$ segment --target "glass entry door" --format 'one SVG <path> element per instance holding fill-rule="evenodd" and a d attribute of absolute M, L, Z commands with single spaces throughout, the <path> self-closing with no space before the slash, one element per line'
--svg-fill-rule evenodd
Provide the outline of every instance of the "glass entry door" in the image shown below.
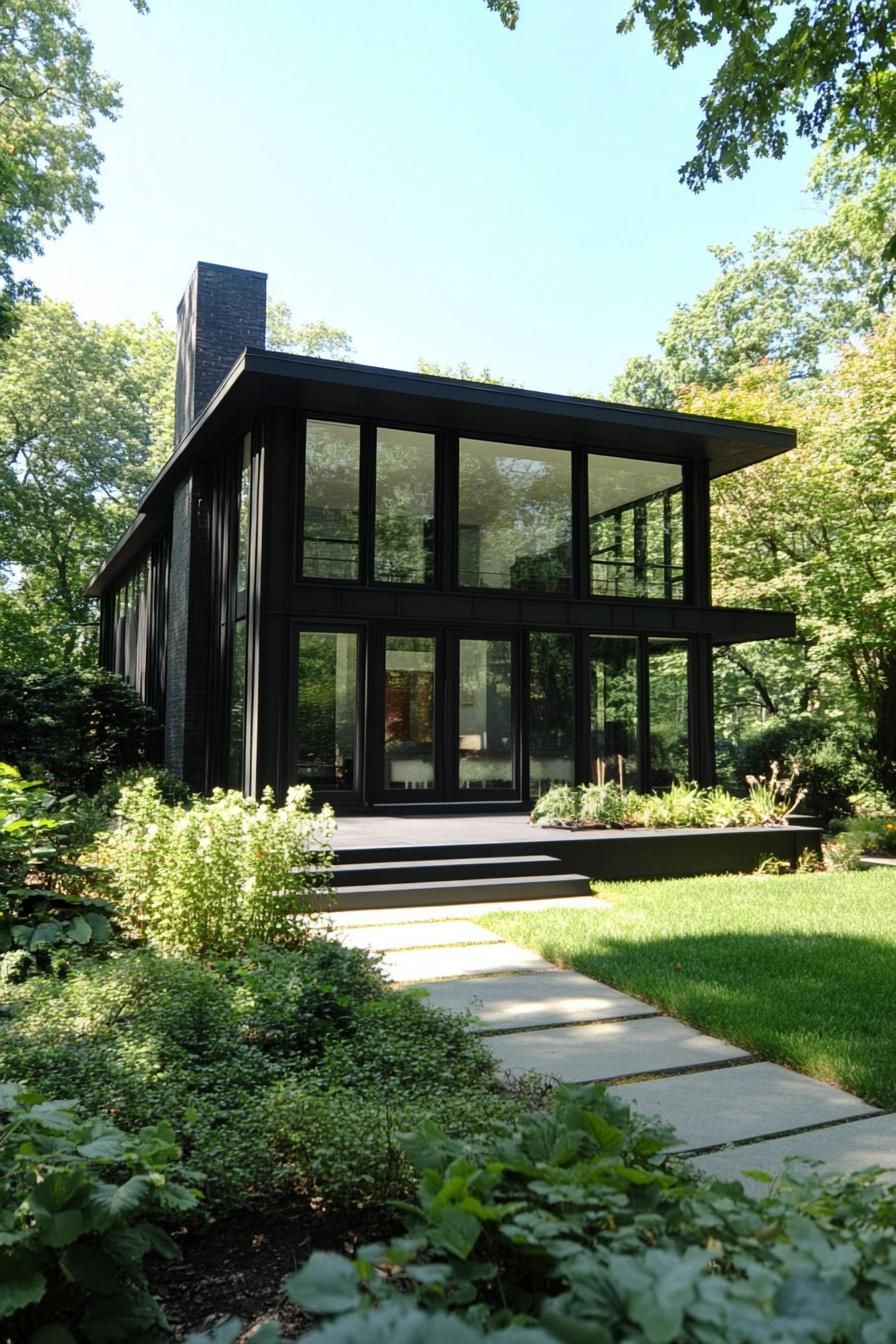
<path fill-rule="evenodd" d="M 384 644 L 383 708 L 383 767 L 381 787 L 386 794 L 407 794 L 407 801 L 422 801 L 424 795 L 434 796 L 437 783 L 437 638 L 431 635 L 386 634 Z"/>
<path fill-rule="evenodd" d="M 457 797 L 471 801 L 478 798 L 513 797 L 518 790 L 517 720 L 515 687 L 517 663 L 513 640 L 458 637 L 456 641 L 456 789 Z"/>

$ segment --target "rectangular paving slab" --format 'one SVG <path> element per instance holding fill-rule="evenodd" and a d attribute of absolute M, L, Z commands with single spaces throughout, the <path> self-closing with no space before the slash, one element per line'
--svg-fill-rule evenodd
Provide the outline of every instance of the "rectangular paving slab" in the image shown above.
<path fill-rule="evenodd" d="M 429 1004 L 453 1011 L 471 1011 L 483 1027 L 492 1029 L 548 1026 L 560 1023 L 577 1023 L 656 1012 L 651 1006 L 575 972 L 558 970 L 546 973 L 439 982 L 423 986 L 429 990 Z"/>
<path fill-rule="evenodd" d="M 760 1063 L 620 1085 L 611 1089 L 612 1093 L 644 1115 L 655 1115 L 676 1130 L 680 1141 L 670 1146 L 670 1151 L 708 1147 L 874 1113 L 877 1109 L 839 1089 L 770 1063 Z"/>
<path fill-rule="evenodd" d="M 503 941 L 499 936 L 469 921 L 459 919 L 448 921 L 442 920 L 429 923 L 393 924 L 380 927 L 368 927 L 340 930 L 337 935 L 340 941 L 347 946 L 387 951 L 408 948 L 436 947 L 454 944 L 475 944 L 498 943 Z"/>
<path fill-rule="evenodd" d="M 461 904 L 453 903 L 449 906 L 420 906 L 334 911 L 324 918 L 336 928 L 367 926 L 468 918 L 499 912 L 533 912 L 551 909 L 593 910 L 609 908 L 609 903 L 592 896 L 534 898 L 518 901 L 492 901 Z"/>
<path fill-rule="evenodd" d="M 884 1179 L 889 1183 L 896 1181 L 896 1115 L 885 1114 L 827 1128 L 727 1149 L 693 1158 L 692 1165 L 706 1174 L 729 1180 L 739 1180 L 754 1194 L 768 1189 L 767 1185 L 741 1176 L 744 1170 L 762 1171 L 774 1176 L 778 1176 L 786 1157 L 792 1156 L 821 1161 L 827 1169 L 848 1174 L 873 1166 L 894 1168 Z"/>
<path fill-rule="evenodd" d="M 495 974 L 510 974 L 529 971 L 553 971 L 551 964 L 533 952 L 501 942 L 492 944 L 388 952 L 379 964 L 384 973 L 398 983 L 406 983 L 459 977 Z"/>
<path fill-rule="evenodd" d="M 666 1016 L 627 1021 L 530 1031 L 482 1038 L 496 1057 L 500 1066 L 515 1073 L 531 1071 L 570 1082 L 597 1081 L 713 1063 L 746 1057 L 744 1051 L 698 1032 Z"/>

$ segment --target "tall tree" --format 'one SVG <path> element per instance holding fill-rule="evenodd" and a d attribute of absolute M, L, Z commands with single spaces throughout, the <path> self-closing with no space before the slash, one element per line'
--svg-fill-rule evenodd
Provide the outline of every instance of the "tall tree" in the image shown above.
<path fill-rule="evenodd" d="M 298 325 L 294 324 L 291 308 L 284 301 L 270 300 L 267 309 L 266 347 L 272 350 L 318 357 L 328 357 L 336 359 L 350 359 L 353 354 L 353 342 L 351 336 L 342 329 L 333 327 L 321 321 L 311 321 Z"/>
<path fill-rule="evenodd" d="M 171 449 L 174 355 L 174 336 L 155 319 L 143 328 L 127 323 L 112 327 L 80 322 L 70 305 L 48 301 L 22 305 L 20 325 L 0 354 L 0 642 L 0 664 L 95 662 L 94 613 L 83 593 L 88 580 L 131 517 L 136 500 Z"/>
<path fill-rule="evenodd" d="M 76 21 L 74 0 L 5 0 L 0 13 L 0 288 L 0 337 L 8 335 L 13 326 L 16 299 L 35 294 L 30 281 L 16 277 L 14 266 L 42 252 L 44 241 L 61 234 L 74 215 L 90 220 L 97 210 L 97 173 L 103 158 L 93 138 L 98 117 L 114 120 L 121 105 L 119 86 L 93 68 L 93 46 L 84 29 Z M 138 12 L 146 9 L 145 0 L 131 0 Z"/>
<path fill-rule="evenodd" d="M 827 214 L 820 223 L 785 234 L 765 230 L 757 234 L 747 255 L 727 245 L 710 248 L 720 267 L 719 277 L 691 303 L 680 305 L 658 338 L 663 357 L 640 356 L 630 360 L 611 388 L 613 398 L 639 404 L 673 406 L 676 388 L 693 384 L 718 388 L 769 358 L 785 361 L 792 377 L 816 377 L 832 354 L 845 341 L 872 328 L 882 306 L 881 291 L 886 271 L 880 252 L 896 225 L 896 168 L 875 166 L 865 155 L 845 156 L 826 149 L 815 159 L 807 190 Z"/>

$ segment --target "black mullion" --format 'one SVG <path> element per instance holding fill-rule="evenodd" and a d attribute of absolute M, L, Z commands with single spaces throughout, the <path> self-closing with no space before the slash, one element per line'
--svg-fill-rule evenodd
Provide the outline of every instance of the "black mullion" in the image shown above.
<path fill-rule="evenodd" d="M 591 742 L 591 655 L 590 632 L 586 630 L 573 631 L 575 668 L 574 686 L 576 731 L 575 736 L 575 782 L 587 783 L 592 782 Z"/>
<path fill-rule="evenodd" d="M 572 453 L 571 487 L 572 491 L 571 509 L 572 525 L 572 592 L 575 597 L 588 598 L 591 593 L 590 538 L 590 526 L 588 486 L 589 456 L 586 452 Z"/>
<path fill-rule="evenodd" d="M 295 475 L 294 488 L 295 506 L 294 511 L 295 523 L 293 569 L 294 582 L 304 578 L 304 534 L 306 445 L 308 416 L 298 416 L 297 421 L 295 439 Z"/>
<path fill-rule="evenodd" d="M 357 580 L 361 586 L 368 586 L 372 581 L 374 570 L 375 510 L 375 497 L 376 481 L 375 460 L 377 435 L 375 425 L 365 423 L 360 425 L 359 442 L 359 492 Z"/>
<path fill-rule="evenodd" d="M 518 632 L 517 637 L 519 648 L 518 658 L 519 664 L 517 696 L 519 702 L 518 721 L 519 726 L 514 735 L 514 741 L 519 743 L 520 761 L 520 797 L 526 803 L 531 797 L 530 760 L 531 678 L 530 631 L 523 630 Z"/>
<path fill-rule="evenodd" d="M 638 750 L 638 788 L 642 793 L 651 787 L 650 770 L 649 639 L 645 634 L 637 637 L 637 672 L 636 683 Z"/>
<path fill-rule="evenodd" d="M 438 436 L 439 445 L 440 473 L 437 483 L 436 518 L 436 586 L 442 591 L 458 591 L 459 463 L 459 437 L 454 431 L 445 431 Z"/>

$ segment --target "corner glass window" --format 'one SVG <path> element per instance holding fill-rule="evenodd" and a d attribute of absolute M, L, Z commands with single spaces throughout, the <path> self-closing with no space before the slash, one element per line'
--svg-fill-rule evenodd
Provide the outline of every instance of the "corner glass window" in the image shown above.
<path fill-rule="evenodd" d="M 360 426 L 319 421 L 308 421 L 306 429 L 303 516 L 302 573 L 304 577 L 357 581 L 359 572 Z"/>
<path fill-rule="evenodd" d="M 588 482 L 591 593 L 597 596 L 683 600 L 684 594 L 682 503 L 683 472 L 680 465 L 627 459 L 594 454 L 589 457 Z"/>
<path fill-rule="evenodd" d="M 688 692 L 688 645 L 684 640 L 648 638 L 650 784 L 653 789 L 663 789 L 678 781 L 686 781 L 689 777 Z"/>
<path fill-rule="evenodd" d="M 376 492 L 374 542 L 374 577 L 376 581 L 409 584 L 431 584 L 433 580 L 434 459 L 434 435 L 382 428 L 377 431 L 376 460 Z"/>
<path fill-rule="evenodd" d="M 459 446 L 459 513 L 458 558 L 459 582 L 462 587 L 567 592 L 571 589 L 572 514 L 570 453 L 561 450 L 461 439 Z"/>

